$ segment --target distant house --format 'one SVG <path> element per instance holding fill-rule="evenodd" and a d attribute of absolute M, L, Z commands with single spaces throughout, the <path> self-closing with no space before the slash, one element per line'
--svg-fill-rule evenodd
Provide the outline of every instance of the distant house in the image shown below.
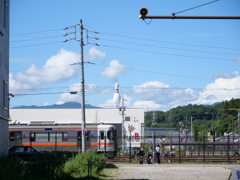
<path fill-rule="evenodd" d="M 0 82 L 0 133 L 0 155 L 2 154 L 6 154 L 8 149 L 8 131 L 9 111 L 9 102 L 8 97 L 9 93 L 8 88 L 9 90 L 9 6 L 10 0 L 0 0 Z"/>

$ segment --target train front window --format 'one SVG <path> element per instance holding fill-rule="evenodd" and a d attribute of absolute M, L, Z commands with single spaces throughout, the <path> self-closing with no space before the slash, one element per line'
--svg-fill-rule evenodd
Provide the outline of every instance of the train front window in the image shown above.
<path fill-rule="evenodd" d="M 110 140 L 114 140 L 114 131 L 113 130 L 109 130 L 107 133 L 107 138 Z"/>

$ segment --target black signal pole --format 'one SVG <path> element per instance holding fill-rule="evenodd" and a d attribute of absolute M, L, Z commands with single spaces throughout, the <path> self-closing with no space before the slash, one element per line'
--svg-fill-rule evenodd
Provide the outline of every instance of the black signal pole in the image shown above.
<path fill-rule="evenodd" d="M 143 19 L 240 19 L 240 16 L 175 16 L 174 14 L 171 16 L 147 16 L 141 15 L 140 14 L 139 19 L 145 20 Z"/>
<path fill-rule="evenodd" d="M 176 16 L 176 13 L 172 13 L 172 16 L 147 16 L 148 12 L 148 9 L 147 8 L 144 8 L 140 9 L 140 14 L 139 19 L 145 20 L 146 19 L 240 19 L 240 16 Z"/>

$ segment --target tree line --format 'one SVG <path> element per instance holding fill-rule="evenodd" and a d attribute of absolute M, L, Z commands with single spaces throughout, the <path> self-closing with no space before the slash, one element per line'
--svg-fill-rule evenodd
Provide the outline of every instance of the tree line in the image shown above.
<path fill-rule="evenodd" d="M 191 131 L 191 118 L 192 120 L 192 128 L 195 135 L 201 135 L 214 130 L 217 136 L 221 136 L 225 133 L 238 132 L 238 109 L 240 109 L 240 99 L 236 99 L 232 98 L 232 99 L 228 101 L 224 101 L 220 103 L 216 103 L 210 106 L 209 105 L 205 105 L 189 104 L 185 106 L 179 106 L 171 109 L 165 112 L 161 111 L 151 111 L 145 112 L 145 128 L 176 128 L 177 132 L 181 128 Z M 232 107 L 235 110 L 227 110 Z"/>

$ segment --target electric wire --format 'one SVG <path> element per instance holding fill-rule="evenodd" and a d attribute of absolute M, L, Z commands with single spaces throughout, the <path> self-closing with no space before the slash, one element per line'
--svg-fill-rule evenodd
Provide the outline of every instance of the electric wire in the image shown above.
<path fill-rule="evenodd" d="M 236 50 L 240 50 L 240 49 L 234 48 L 223 47 L 213 46 L 199 45 L 195 44 L 179 43 L 167 41 L 163 41 L 157 40 L 136 37 L 134 37 L 123 35 L 116 34 L 103 32 L 99 32 L 99 34 L 104 34 L 114 36 L 122 37 L 126 38 L 135 39 L 147 41 L 159 42 L 173 44 L 181 45 L 194 46 L 201 47 L 214 48 L 221 49 Z M 44 31 L 34 32 L 19 34 L 11 35 L 12 36 L 24 35 L 33 34 L 45 32 L 55 31 L 58 30 L 63 30 L 61 29 L 57 29 L 53 30 L 48 30 Z"/>
<path fill-rule="evenodd" d="M 117 46 L 106 45 L 100 44 L 101 46 L 113 48 L 122 49 L 134 51 L 136 51 L 150 53 L 158 54 L 167 55 L 182 57 L 194 58 L 201 59 L 208 59 L 220 61 L 234 61 L 231 59 L 226 59 L 218 58 L 202 57 L 198 56 L 184 55 L 179 54 L 165 53 L 156 52 L 154 51 L 142 50 L 130 48 L 121 47 Z"/>
<path fill-rule="evenodd" d="M 167 41 L 163 41 L 150 39 L 135 37 L 128 36 L 115 34 L 109 33 L 99 32 L 99 34 L 104 34 L 108 35 L 121 37 L 133 39 L 142 40 L 147 41 L 160 42 L 171 44 L 184 45 L 190 46 L 203 47 L 211 48 L 222 49 L 235 50 L 239 51 L 240 49 L 234 48 L 221 47 L 215 46 L 198 45 L 194 44 L 180 43 L 179 43 Z"/>
<path fill-rule="evenodd" d="M 12 48 L 16 48 L 29 47 L 38 46 L 50 44 L 63 43 L 60 41 L 56 41 L 54 42 L 45 43 L 30 45 L 21 46 L 13 47 L 9 47 Z"/>
<path fill-rule="evenodd" d="M 218 1 L 220 0 L 215 0 L 201 5 L 199 5 L 188 9 L 175 13 L 173 13 L 174 15 L 177 14 L 190 10 L 200 7 L 206 5 L 213 3 L 217 1 Z"/>
<path fill-rule="evenodd" d="M 52 36 L 39 38 L 29 39 L 18 40 L 10 41 L 10 43 L 21 42 L 28 41 L 32 41 L 35 40 L 33 41 L 38 40 L 48 39 L 56 37 L 61 37 L 64 35 L 55 35 L 57 36 Z"/>
<path fill-rule="evenodd" d="M 167 49 L 179 50 L 184 51 L 196 52 L 205 53 L 219 54 L 230 55 L 240 55 L 240 54 L 234 54 L 230 53 L 232 54 L 228 53 L 216 52 L 203 51 L 195 50 L 191 50 L 179 48 L 175 48 L 167 47 L 162 46 L 152 45 L 137 43 L 122 41 L 113 40 L 101 38 L 101 40 L 111 41 L 113 42 L 117 42 L 129 44 L 139 45 L 144 46 L 151 47 L 155 47 Z"/>
<path fill-rule="evenodd" d="M 35 34 L 49 32 L 53 31 L 64 30 L 62 29 L 54 29 L 50 30 L 47 30 L 34 32 L 30 32 L 17 34 L 12 34 L 14 35 L 11 34 L 10 36 L 20 36 L 24 35 Z"/>

